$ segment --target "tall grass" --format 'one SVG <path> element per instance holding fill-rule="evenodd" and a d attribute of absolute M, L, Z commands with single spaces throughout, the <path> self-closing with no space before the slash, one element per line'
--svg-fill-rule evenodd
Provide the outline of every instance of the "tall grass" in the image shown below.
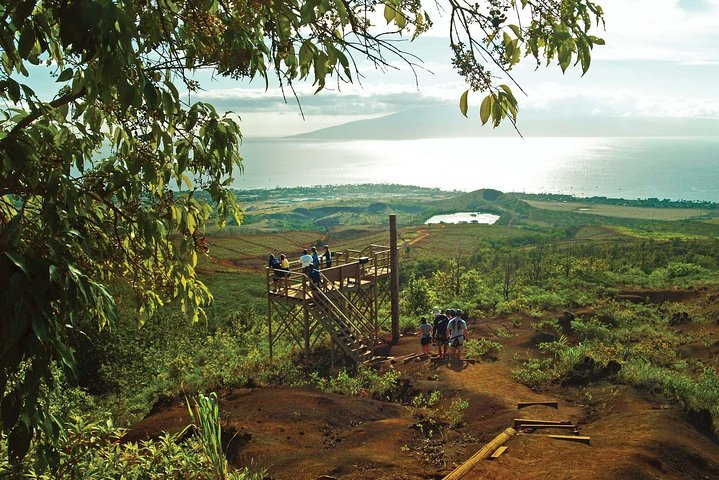
<path fill-rule="evenodd" d="M 213 392 L 208 395 L 200 393 L 194 400 L 194 407 L 190 405 L 189 400 L 186 400 L 189 414 L 195 426 L 197 435 L 205 455 L 211 467 L 212 478 L 216 480 L 227 480 L 228 476 L 227 461 L 222 449 L 220 420 L 219 417 L 219 407 L 216 393 Z"/>

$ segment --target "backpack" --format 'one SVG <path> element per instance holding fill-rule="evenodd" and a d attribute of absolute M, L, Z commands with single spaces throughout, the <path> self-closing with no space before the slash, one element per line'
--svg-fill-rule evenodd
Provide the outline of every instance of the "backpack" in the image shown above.
<path fill-rule="evenodd" d="M 435 318 L 435 329 L 436 333 L 443 335 L 447 335 L 447 329 L 449 321 L 448 317 L 442 313 Z"/>
<path fill-rule="evenodd" d="M 449 321 L 447 328 L 448 332 L 451 329 L 453 333 L 452 338 L 460 336 L 463 336 L 463 331 L 461 331 L 461 326 L 462 319 L 460 317 L 456 317 Z M 459 333 L 455 330 L 460 330 Z"/>

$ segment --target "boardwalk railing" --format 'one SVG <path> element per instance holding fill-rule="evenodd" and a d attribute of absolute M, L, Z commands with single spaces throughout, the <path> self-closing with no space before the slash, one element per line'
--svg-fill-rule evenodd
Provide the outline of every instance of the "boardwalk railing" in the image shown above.
<path fill-rule="evenodd" d="M 390 263 L 390 247 L 379 245 L 371 245 L 363 250 L 354 250 L 350 249 L 333 254 L 332 266 L 320 270 L 326 281 L 340 288 L 360 286 L 363 279 L 375 279 L 389 273 Z M 275 277 L 274 271 L 270 266 L 266 267 L 266 285 L 268 293 L 304 300 L 309 298 L 309 280 L 302 270 L 299 260 L 290 261 L 290 270 L 276 270 L 283 275 Z"/>

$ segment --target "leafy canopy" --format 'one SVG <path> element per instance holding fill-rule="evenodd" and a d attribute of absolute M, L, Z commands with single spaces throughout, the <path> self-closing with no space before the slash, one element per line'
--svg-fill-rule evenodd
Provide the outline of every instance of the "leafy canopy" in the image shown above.
<path fill-rule="evenodd" d="M 105 328 L 117 316 L 115 291 L 133 291 L 140 322 L 170 299 L 196 321 L 212 296 L 195 275 L 196 256 L 203 248 L 200 234 L 213 209 L 194 199 L 193 191 L 206 190 L 214 203 L 219 223 L 242 213 L 228 187 L 241 167 L 239 125 L 230 114 L 217 112 L 211 104 L 186 101 L 178 88 L 191 92 L 200 87 L 191 75 L 200 68 L 237 79 L 275 79 L 285 88 L 300 80 L 311 81 L 319 93 L 329 82 L 352 82 L 359 74 L 354 58 L 368 59 L 381 69 L 398 56 L 413 68 L 419 59 L 400 50 L 395 40 L 398 34 L 414 39 L 433 25 L 420 0 L 165 0 L 19 0 L 0 3 L 0 96 L 4 104 L 0 117 L 0 281 L 3 320 L 0 324 L 0 431 L 9 435 L 10 455 L 22 458 L 38 428 L 55 437 L 60 426 L 42 407 L 42 391 L 51 381 L 48 368 L 55 360 L 71 371 L 75 362 L 65 340 L 68 331 L 91 322 Z M 516 121 L 517 103 L 510 87 L 493 77 L 493 69 L 511 80 L 511 69 L 525 56 L 550 64 L 556 59 L 563 71 L 574 61 L 585 72 L 590 63 L 590 49 L 603 41 L 587 33 L 594 22 L 602 23 L 602 9 L 588 0 L 484 0 L 478 3 L 447 0 L 453 65 L 470 87 L 461 97 L 460 109 L 466 116 L 468 92 L 486 92 L 480 111 L 481 121 L 498 125 L 504 117 Z M 57 91 L 46 99 L 31 86 L 52 79 Z M 374 11 L 383 14 L 387 25 L 372 25 Z"/>

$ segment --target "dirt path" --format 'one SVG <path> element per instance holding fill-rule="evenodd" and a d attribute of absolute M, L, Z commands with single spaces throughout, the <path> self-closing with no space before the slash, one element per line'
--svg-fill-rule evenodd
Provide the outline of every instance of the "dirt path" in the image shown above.
<path fill-rule="evenodd" d="M 238 389 L 222 393 L 221 412 L 227 457 L 233 465 L 267 468 L 272 479 L 416 479 L 441 478 L 511 424 L 516 417 L 572 421 L 578 425 L 582 434 L 592 436 L 591 445 L 555 440 L 541 435 L 521 433 L 507 441 L 508 451 L 497 460 L 483 461 L 464 479 L 582 479 L 719 479 L 719 444 L 694 429 L 679 411 L 667 408 L 629 386 L 600 383 L 585 389 L 559 388 L 539 394 L 513 380 L 511 370 L 516 364 L 515 356 L 528 356 L 534 334 L 527 318 L 513 326 L 499 318 L 480 325 L 470 325 L 472 337 L 506 328 L 513 335 L 499 339 L 505 346 L 497 362 L 440 362 L 429 360 L 398 361 L 395 365 L 419 392 L 441 391 L 440 411 L 458 397 L 469 402 L 462 427 L 442 430 L 429 437 L 411 426 L 418 421 L 410 408 L 396 403 L 289 388 Z M 163 430 L 178 431 L 187 424 L 186 408 L 180 403 L 164 408 L 133 427 L 126 438 L 134 440 L 156 435 Z M 391 349 L 391 355 L 399 356 L 420 351 L 417 337 L 408 336 Z M 517 410 L 517 401 L 558 400 L 560 409 L 537 406 Z"/>

